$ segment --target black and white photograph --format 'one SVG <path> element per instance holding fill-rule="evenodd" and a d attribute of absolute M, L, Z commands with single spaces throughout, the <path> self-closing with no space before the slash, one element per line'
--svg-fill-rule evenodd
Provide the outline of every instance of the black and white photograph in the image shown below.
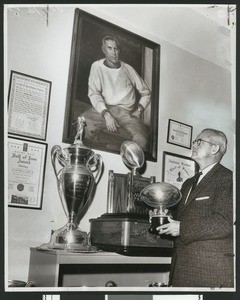
<path fill-rule="evenodd" d="M 175 297 L 195 300 L 215 300 L 227 295 L 228 299 L 235 300 L 239 294 L 239 282 L 237 249 L 238 245 L 236 217 L 238 203 L 236 155 L 237 128 L 236 57 L 237 5 L 233 3 L 215 4 L 119 4 L 50 4 L 7 4 L 3 6 L 4 31 L 3 130 L 2 168 L 3 176 L 2 207 L 3 299 L 26 299 L 47 300 L 79 298 L 114 300 L 130 300 L 132 295 L 151 296 L 153 300 L 166 300 Z"/>

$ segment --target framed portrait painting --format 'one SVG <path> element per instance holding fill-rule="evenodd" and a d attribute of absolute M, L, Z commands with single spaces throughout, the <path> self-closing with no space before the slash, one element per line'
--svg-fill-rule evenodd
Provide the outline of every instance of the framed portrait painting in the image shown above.
<path fill-rule="evenodd" d="M 102 48 L 103 42 L 103 38 L 107 36 L 113 37 L 118 41 L 120 68 L 123 68 L 123 63 L 129 65 L 134 70 L 147 86 L 150 92 L 150 100 L 141 113 L 140 119 L 146 131 L 146 148 L 143 149 L 147 160 L 156 161 L 157 157 L 158 121 L 159 93 L 160 46 L 156 43 L 109 22 L 76 8 L 74 18 L 70 61 L 64 123 L 63 138 L 63 143 L 73 143 L 77 130 L 77 117 L 86 115 L 86 112 L 93 110 L 98 113 L 97 118 L 104 122 L 103 115 L 93 107 L 93 102 L 89 95 L 89 77 L 93 63 L 105 59 L 105 53 Z M 107 126 L 99 127 L 98 121 L 93 116 L 93 122 L 97 130 L 91 138 L 85 134 L 84 144 L 92 148 L 113 153 L 120 153 L 120 148 L 123 141 L 129 140 L 133 140 L 134 136 L 126 127 L 127 122 L 120 126 L 118 126 L 116 131 L 109 130 Z M 97 95 L 93 95 L 105 104 L 110 89 L 113 95 L 118 95 L 112 100 L 123 101 L 119 97 L 119 93 L 126 93 L 129 84 L 123 86 L 121 90 L 117 92 L 109 79 L 106 84 L 106 79 L 102 80 L 101 75 L 95 74 L 94 85 L 98 85 Z M 141 105 L 140 100 L 143 96 L 139 93 L 138 84 L 134 83 L 130 75 L 129 80 L 134 93 L 134 103 L 132 103 L 133 111 L 137 110 Z M 90 124 L 86 118 L 86 126 L 85 130 L 90 130 Z M 116 106 L 120 108 L 122 104 L 118 102 Z M 130 118 L 136 118 L 130 112 Z M 124 100 L 131 99 L 131 95 Z M 128 72 L 125 76 L 129 76 Z"/>

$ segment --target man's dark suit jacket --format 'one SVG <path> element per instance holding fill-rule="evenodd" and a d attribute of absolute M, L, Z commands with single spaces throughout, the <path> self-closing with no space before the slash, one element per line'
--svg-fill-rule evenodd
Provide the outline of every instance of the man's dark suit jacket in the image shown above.
<path fill-rule="evenodd" d="M 180 221 L 180 236 L 176 238 L 171 268 L 169 285 L 180 287 L 233 287 L 234 284 L 233 275 L 233 180 L 232 171 L 217 163 L 202 179 L 191 194 L 186 204 L 184 203 L 192 184 L 192 179 L 187 179 L 183 184 L 181 191 L 183 196 L 177 207 L 177 214 L 176 219 Z"/>

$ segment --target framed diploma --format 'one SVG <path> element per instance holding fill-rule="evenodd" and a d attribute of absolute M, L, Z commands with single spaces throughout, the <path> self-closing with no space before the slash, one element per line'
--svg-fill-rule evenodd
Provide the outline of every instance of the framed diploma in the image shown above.
<path fill-rule="evenodd" d="M 192 137 L 192 126 L 179 122 L 169 119 L 168 128 L 167 142 L 171 144 L 177 145 L 186 148 L 191 149 Z"/>
<path fill-rule="evenodd" d="M 162 181 L 165 182 L 172 184 L 178 188 L 180 189 L 182 185 L 183 182 L 187 179 L 193 176 L 194 176 L 197 171 L 197 165 L 195 161 L 188 157 L 187 157 L 180 155 L 167 152 L 163 152 L 163 168 Z"/>
<path fill-rule="evenodd" d="M 42 196 L 44 185 L 44 177 L 46 160 L 47 144 L 43 143 L 38 143 L 15 138 L 8 138 L 8 205 L 16 207 L 36 209 L 41 209 L 42 205 Z"/>
<path fill-rule="evenodd" d="M 50 94 L 51 90 L 51 82 L 49 81 L 38 78 L 20 73 L 19 72 L 11 71 L 9 91 L 8 100 L 8 132 L 11 134 L 33 138 L 42 140 L 46 140 L 47 127 L 49 107 Z"/>

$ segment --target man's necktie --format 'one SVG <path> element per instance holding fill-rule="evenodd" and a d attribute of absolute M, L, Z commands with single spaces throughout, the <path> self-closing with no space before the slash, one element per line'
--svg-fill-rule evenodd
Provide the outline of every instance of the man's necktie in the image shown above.
<path fill-rule="evenodd" d="M 195 174 L 193 178 L 193 182 L 191 190 L 191 192 L 194 190 L 198 182 L 199 178 L 202 174 L 202 172 L 199 172 Z"/>
<path fill-rule="evenodd" d="M 186 204 L 191 194 L 194 190 L 198 182 L 199 178 L 202 174 L 202 172 L 197 172 L 199 173 L 196 173 L 192 179 L 193 183 L 192 184 L 191 189 L 189 193 L 187 199 L 186 197 L 185 204 Z"/>

